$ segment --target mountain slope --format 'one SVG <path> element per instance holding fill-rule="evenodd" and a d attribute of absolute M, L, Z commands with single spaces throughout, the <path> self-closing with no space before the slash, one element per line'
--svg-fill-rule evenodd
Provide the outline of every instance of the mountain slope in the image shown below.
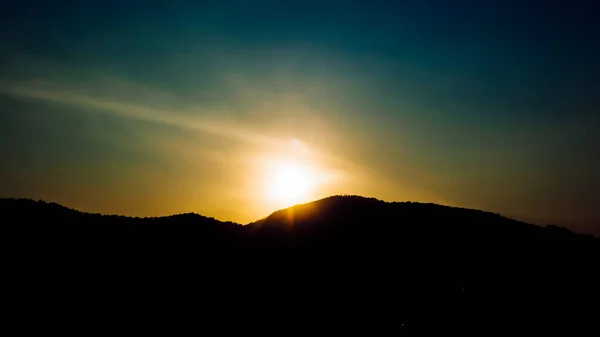
<path fill-rule="evenodd" d="M 440 326 L 445 333 L 453 327 L 462 331 L 482 325 L 488 329 L 495 325 L 485 324 L 486 313 L 506 307 L 513 316 L 522 307 L 524 318 L 537 311 L 523 305 L 544 303 L 552 311 L 592 307 L 593 298 L 588 295 L 597 290 L 598 278 L 595 266 L 599 257 L 599 240 L 557 227 L 541 227 L 519 222 L 486 212 L 419 203 L 391 203 L 355 196 L 335 196 L 277 211 L 265 218 L 245 226 L 190 214 L 156 218 L 133 218 L 82 213 L 59 205 L 28 200 L 0 199 L 0 217 L 6 260 L 4 267 L 8 288 L 20 296 L 14 305 L 66 303 L 92 303 L 94 308 L 102 308 L 101 304 L 128 317 L 127 305 L 120 309 L 120 303 L 130 303 L 143 313 L 161 308 L 177 308 L 176 312 L 194 316 L 193 307 L 226 315 L 233 311 L 244 313 L 258 312 L 270 324 L 281 324 L 276 330 L 327 326 L 353 331 L 360 325 L 369 330 L 396 331 L 400 322 L 421 329 Z M 503 313 L 495 324 L 508 324 Z M 585 320 L 580 309 L 579 322 Z"/>
<path fill-rule="evenodd" d="M 159 217 L 140 218 L 112 215 L 91 214 L 71 209 L 55 203 L 25 199 L 0 199 L 0 217 L 4 230 L 15 233 L 15 238 L 37 247 L 45 247 L 49 245 L 55 249 L 68 247 L 90 251 L 104 251 L 108 247 L 114 250 L 130 251 L 135 250 L 155 251 L 165 249 L 173 251 L 180 250 L 193 250 L 199 247 L 222 250 L 237 242 L 242 225 L 231 222 L 222 222 L 215 219 L 191 213 Z"/>
<path fill-rule="evenodd" d="M 421 269 L 425 266 L 434 271 L 451 270 L 467 273 L 475 270 L 509 274 L 535 275 L 560 270 L 570 273 L 589 270 L 586 266 L 599 256 L 600 240 L 588 235 L 579 235 L 558 226 L 541 227 L 509 219 L 493 213 L 429 204 L 406 202 L 387 203 L 376 199 L 356 196 L 334 196 L 277 211 L 265 218 L 245 226 L 229 222 L 224 222 L 194 214 L 184 214 L 155 218 L 135 218 L 83 213 L 55 204 L 28 200 L 0 199 L 0 215 L 5 231 L 13 231 L 12 241 L 31 248 L 27 253 L 41 252 L 62 253 L 66 259 L 75 259 L 78 255 L 70 256 L 75 251 L 99 259 L 122 256 L 135 256 L 141 264 L 154 259 L 170 259 L 174 265 L 191 265 L 200 252 L 202 258 L 213 256 L 207 263 L 218 263 L 222 259 L 230 263 L 246 263 L 257 267 L 279 265 L 280 270 L 294 270 L 310 269 L 331 264 L 347 271 L 357 267 L 372 271 L 386 266 L 403 264 L 403 268 Z M 284 265 L 280 265 L 281 258 L 289 261 Z"/>
<path fill-rule="evenodd" d="M 38 231 L 59 231 L 66 229 L 73 231 L 97 231 L 98 236 L 107 231 L 113 236 L 147 233 L 181 233 L 179 240 L 196 240 L 212 244 L 229 246 L 242 240 L 247 244 L 274 245 L 280 248 L 338 244 L 351 247 L 367 241 L 377 244 L 405 244 L 421 240 L 461 244 L 494 243 L 528 244 L 550 242 L 574 243 L 599 241 L 590 235 L 580 235 L 559 226 L 537 226 L 510 219 L 488 212 L 430 204 L 407 202 L 384 202 L 376 199 L 357 196 L 333 196 L 308 203 L 298 205 L 277 211 L 267 217 L 244 226 L 231 222 L 225 222 L 191 213 L 159 217 L 143 218 L 85 213 L 56 204 L 26 199 L 0 199 L 0 218 L 5 225 L 34 228 Z"/>
<path fill-rule="evenodd" d="M 356 196 L 331 196 L 317 201 L 280 210 L 263 219 L 244 227 L 249 241 L 262 248 L 269 248 L 280 254 L 288 253 L 294 259 L 303 264 L 317 265 L 329 259 L 330 265 L 337 266 L 346 271 L 358 268 L 371 273 L 380 273 L 385 270 L 390 270 L 391 274 L 381 278 L 395 279 L 393 265 L 417 273 L 425 273 L 467 276 L 472 273 L 502 276 L 519 275 L 524 278 L 544 279 L 544 275 L 553 274 L 556 279 L 591 271 L 588 266 L 599 256 L 600 240 L 588 235 L 580 235 L 558 226 L 541 227 L 506 218 L 496 214 L 474 210 L 429 204 L 406 202 L 387 203 L 376 199 Z"/>
<path fill-rule="evenodd" d="M 541 227 L 506 218 L 492 213 L 468 209 L 429 204 L 406 202 L 396 202 L 388 203 L 376 199 L 357 196 L 334 196 L 277 211 L 265 218 L 250 224 L 246 229 L 255 235 L 272 237 L 281 243 L 287 240 L 294 244 L 324 239 L 342 241 L 350 245 L 368 238 L 378 242 L 387 241 L 391 244 L 398 242 L 413 241 L 418 239 L 448 242 L 452 241 L 466 244 L 502 242 L 525 243 L 556 241 L 568 242 L 595 241 L 592 236 L 576 234 L 567 229 L 556 226 Z"/>

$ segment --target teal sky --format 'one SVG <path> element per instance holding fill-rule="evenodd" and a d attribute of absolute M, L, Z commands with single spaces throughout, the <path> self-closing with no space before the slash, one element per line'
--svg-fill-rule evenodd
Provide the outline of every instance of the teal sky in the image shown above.
<path fill-rule="evenodd" d="M 413 200 L 482 209 L 533 222 L 563 224 L 577 231 L 600 233 L 600 139 L 597 132 L 600 125 L 600 30 L 593 14 L 598 12 L 589 1 L 547 2 L 475 1 L 405 1 L 392 5 L 378 1 L 200 1 L 196 2 L 96 1 L 4 1 L 0 7 L 0 196 L 44 199 L 87 211 L 144 216 L 192 212 L 245 223 L 262 217 L 290 202 L 271 197 L 265 191 L 278 173 L 280 163 L 293 163 L 309 169 L 306 193 L 293 201 L 306 201 L 333 194 L 358 194 L 393 201 Z"/>

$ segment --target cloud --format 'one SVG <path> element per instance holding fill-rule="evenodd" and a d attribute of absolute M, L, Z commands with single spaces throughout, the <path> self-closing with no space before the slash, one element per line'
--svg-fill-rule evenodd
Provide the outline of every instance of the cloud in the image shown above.
<path fill-rule="evenodd" d="M 37 100 L 44 100 L 96 109 L 108 113 L 116 114 L 123 117 L 170 126 L 193 131 L 200 131 L 219 136 L 234 138 L 241 141 L 267 145 L 275 141 L 274 140 L 241 127 L 234 125 L 230 122 L 226 124 L 211 118 L 202 116 L 201 108 L 192 110 L 199 110 L 198 114 L 192 115 L 177 113 L 147 106 L 132 104 L 120 101 L 101 99 L 96 98 L 84 93 L 79 93 L 62 89 L 41 88 L 22 86 L 15 86 L 8 88 L 3 86 L 0 90 L 5 93 Z"/>
<path fill-rule="evenodd" d="M 325 147 L 313 148 L 299 139 L 284 136 L 277 128 L 277 123 L 270 124 L 271 128 L 264 122 L 266 109 L 277 109 L 277 97 L 271 97 L 255 105 L 245 98 L 248 92 L 257 92 L 261 88 L 249 88 L 245 85 L 232 87 L 232 98 L 237 101 L 234 105 L 245 111 L 259 111 L 240 118 L 240 113 L 231 108 L 227 109 L 200 106 L 196 103 L 177 101 L 178 97 L 168 92 L 113 78 L 105 77 L 98 81 L 82 83 L 41 80 L 12 83 L 0 83 L 0 92 L 6 94 L 34 100 L 41 100 L 82 107 L 82 111 L 91 111 L 113 115 L 137 121 L 142 121 L 175 128 L 185 131 L 196 132 L 229 139 L 254 147 L 262 152 L 293 153 L 326 166 L 331 166 L 341 171 L 352 171 L 358 174 L 362 169 L 357 164 L 344 158 L 328 153 Z M 284 95 L 281 99 L 284 109 L 292 109 L 296 114 L 311 114 L 299 104 L 294 107 L 295 101 Z M 271 118 L 276 119 L 286 117 L 273 113 Z M 180 108 L 162 108 L 176 105 Z"/>

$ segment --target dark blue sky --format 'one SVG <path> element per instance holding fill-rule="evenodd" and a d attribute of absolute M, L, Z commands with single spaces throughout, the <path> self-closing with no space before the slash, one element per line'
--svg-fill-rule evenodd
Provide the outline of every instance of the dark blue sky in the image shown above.
<path fill-rule="evenodd" d="M 600 196 L 599 141 L 600 109 L 600 10 L 591 1 L 167 1 L 4 1 L 0 6 L 0 127 L 4 164 L 1 194 L 53 199 L 91 210 L 131 213 L 172 212 L 184 207 L 238 220 L 258 216 L 250 211 L 228 214 L 216 205 L 200 206 L 210 184 L 233 185 L 244 191 L 217 197 L 218 204 L 239 203 L 253 209 L 250 186 L 234 170 L 237 164 L 219 164 L 202 156 L 184 173 L 180 171 L 182 157 L 170 158 L 148 142 L 148 137 L 161 144 L 178 143 L 180 148 L 200 148 L 200 152 L 263 153 L 265 145 L 233 140 L 230 134 L 267 136 L 277 140 L 294 138 L 350 167 L 335 167 L 356 180 L 323 188 L 323 193 L 347 192 L 389 199 L 415 199 L 486 209 L 534 221 L 563 223 L 582 231 L 598 230 Z M 103 198 L 81 198 L 89 193 L 108 194 L 116 191 L 66 188 L 67 181 L 48 182 L 49 166 L 77 185 L 73 173 L 100 186 L 121 186 L 114 174 L 90 168 L 108 164 L 122 176 L 126 166 L 133 172 L 155 170 L 154 177 L 195 176 L 195 187 L 171 205 L 155 210 L 162 202 L 134 194 L 119 203 L 123 208 L 107 206 Z M 230 172 L 217 180 L 213 173 L 198 174 L 197 166 L 208 172 Z M 153 193 L 149 178 L 135 185 Z M 195 122 L 201 131 L 188 135 Z M 335 164 L 319 162 L 322 170 Z M 162 194 L 169 187 L 155 187 Z M 87 110 L 109 112 L 95 115 Z M 62 157 L 60 166 L 51 160 Z"/>

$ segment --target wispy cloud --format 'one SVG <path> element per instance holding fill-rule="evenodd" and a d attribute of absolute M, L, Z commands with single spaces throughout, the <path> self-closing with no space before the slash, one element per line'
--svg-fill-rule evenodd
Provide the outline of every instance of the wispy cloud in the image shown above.
<path fill-rule="evenodd" d="M 0 89 L 3 93 L 39 100 L 43 100 L 91 108 L 106 113 L 116 114 L 123 117 L 175 127 L 188 130 L 206 132 L 214 135 L 233 138 L 245 142 L 266 145 L 276 145 L 275 140 L 251 131 L 230 121 L 226 123 L 215 118 L 205 116 L 201 108 L 191 108 L 198 111 L 194 114 L 185 114 L 154 108 L 150 106 L 139 105 L 108 99 L 99 99 L 87 94 L 56 88 L 42 88 L 23 86 L 4 87 Z"/>
<path fill-rule="evenodd" d="M 245 118 L 235 118 L 239 115 L 234 111 L 211 107 L 207 108 L 193 103 L 179 102 L 177 109 L 160 108 L 168 105 L 179 98 L 167 92 L 112 78 L 101 82 L 83 84 L 55 81 L 30 81 L 14 83 L 0 83 L 0 92 L 6 94 L 34 100 L 40 100 L 81 107 L 82 113 L 94 112 L 114 115 L 133 120 L 154 123 L 159 125 L 177 128 L 184 131 L 198 132 L 234 140 L 266 152 L 295 153 L 324 165 L 336 167 L 340 170 L 359 172 L 363 169 L 351 161 L 328 153 L 326 148 L 312 148 L 300 140 L 290 137 L 283 137 L 280 132 L 275 132 L 276 136 L 265 126 Z M 276 109 L 277 104 L 267 100 L 257 105 L 243 100 L 249 91 L 256 91 L 260 89 L 247 89 L 235 87 L 233 97 L 240 101 L 235 104 L 249 110 L 264 109 Z M 288 109 L 293 109 L 294 100 L 287 96 L 283 96 L 282 103 Z M 301 106 L 294 110 L 298 113 L 306 113 Z M 145 104 L 137 103 L 145 99 Z M 273 118 L 279 118 L 274 113 Z"/>

